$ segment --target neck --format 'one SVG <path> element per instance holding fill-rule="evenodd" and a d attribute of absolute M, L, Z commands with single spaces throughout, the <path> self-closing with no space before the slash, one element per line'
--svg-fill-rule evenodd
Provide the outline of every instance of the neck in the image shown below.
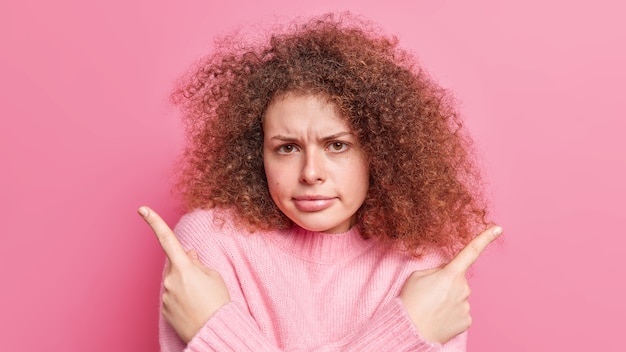
<path fill-rule="evenodd" d="M 372 246 L 374 242 L 365 240 L 361 237 L 359 227 L 354 226 L 344 233 L 336 233 L 332 234 L 319 232 L 310 231 L 294 225 L 290 230 L 281 231 L 275 240 L 279 246 L 296 256 L 320 263 L 332 263 L 350 259 L 364 252 Z"/>

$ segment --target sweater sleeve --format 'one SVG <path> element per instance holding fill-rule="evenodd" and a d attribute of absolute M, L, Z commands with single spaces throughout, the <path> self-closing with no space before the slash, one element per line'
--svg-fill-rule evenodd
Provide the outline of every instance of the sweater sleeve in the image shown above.
<path fill-rule="evenodd" d="M 442 345 L 429 342 L 419 335 L 412 325 L 400 300 L 395 298 L 383 309 L 373 316 L 371 320 L 360 329 L 340 341 L 307 349 L 299 349 L 298 351 L 318 352 L 369 351 L 414 351 L 419 352 L 442 351 Z M 191 352 L 222 351 L 261 351 L 274 352 L 285 351 L 273 345 L 261 332 L 252 318 L 239 304 L 231 302 L 216 313 L 190 342 L 185 350 Z"/>

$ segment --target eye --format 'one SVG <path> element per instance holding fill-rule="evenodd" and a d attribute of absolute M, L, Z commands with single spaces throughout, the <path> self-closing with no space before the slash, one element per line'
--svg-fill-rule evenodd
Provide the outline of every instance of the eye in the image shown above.
<path fill-rule="evenodd" d="M 295 145 L 291 144 L 287 144 L 278 147 L 277 150 L 279 154 L 291 154 L 298 150 L 297 149 Z"/>
<path fill-rule="evenodd" d="M 332 142 L 329 146 L 330 151 L 335 152 L 341 152 L 345 151 L 348 147 L 348 144 L 343 142 Z"/>

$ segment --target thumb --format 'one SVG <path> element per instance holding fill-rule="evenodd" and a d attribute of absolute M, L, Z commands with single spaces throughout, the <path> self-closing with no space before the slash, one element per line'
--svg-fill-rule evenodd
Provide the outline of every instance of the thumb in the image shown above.
<path fill-rule="evenodd" d="M 437 267 L 433 268 L 414 271 L 411 275 L 411 276 L 418 277 L 422 277 L 430 275 L 442 270 L 443 267 Z"/>
<path fill-rule="evenodd" d="M 188 251 L 187 254 L 192 261 L 193 262 L 196 264 L 200 264 L 199 257 L 197 251 L 193 249 L 192 249 Z"/>

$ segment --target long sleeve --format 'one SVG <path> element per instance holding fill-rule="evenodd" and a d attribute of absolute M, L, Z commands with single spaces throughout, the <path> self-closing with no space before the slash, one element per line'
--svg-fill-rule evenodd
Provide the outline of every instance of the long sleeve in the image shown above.
<path fill-rule="evenodd" d="M 441 351 L 442 345 L 428 342 L 418 335 L 405 314 L 404 309 L 399 300 L 393 300 L 386 309 L 378 314 L 355 333 L 340 341 L 302 349 L 283 350 L 273 345 L 260 331 L 250 316 L 235 303 L 231 303 L 218 311 L 188 345 L 186 351 L 195 352 L 220 351 L 269 351 L 273 352 L 284 351 L 334 352 L 351 351 L 375 352 L 386 351 L 409 351 L 422 352 Z"/>
<path fill-rule="evenodd" d="M 182 351 L 197 352 L 220 351 L 269 351 L 275 352 L 286 351 L 275 346 L 259 329 L 256 323 L 242 306 L 235 302 L 231 302 L 219 310 L 205 325 L 185 348 L 173 329 L 165 321 L 161 321 L 162 347 L 162 351 Z M 384 351 L 412 351 L 419 352 L 442 351 L 442 346 L 425 340 L 415 331 L 399 299 L 392 302 L 354 333 L 339 341 L 309 348 L 296 350 L 313 352 L 320 351 L 336 352 L 349 351 L 377 352 Z"/>
<path fill-rule="evenodd" d="M 162 317 L 160 323 L 161 351 L 273 351 L 313 352 L 330 351 L 465 351 L 464 334 L 443 345 L 429 342 L 418 334 L 398 296 L 400 285 L 411 271 L 423 269 L 420 265 L 432 266 L 433 263 L 418 263 L 412 266 L 396 258 L 380 254 L 356 232 L 352 235 L 329 237 L 322 240 L 319 234 L 306 233 L 301 230 L 282 233 L 248 233 L 234 229 L 223 215 L 216 219 L 212 211 L 200 211 L 184 216 L 174 230 L 185 248 L 194 248 L 204 264 L 222 275 L 231 295 L 231 302 L 218 310 L 186 346 Z"/>

